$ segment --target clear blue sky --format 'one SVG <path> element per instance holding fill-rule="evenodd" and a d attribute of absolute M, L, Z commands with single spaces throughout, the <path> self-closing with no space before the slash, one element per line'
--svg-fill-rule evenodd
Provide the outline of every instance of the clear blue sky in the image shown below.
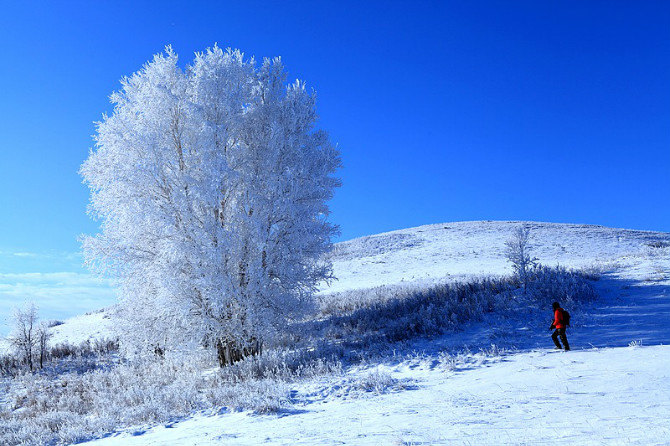
<path fill-rule="evenodd" d="M 333 220 L 341 225 L 342 239 L 423 224 L 457 220 L 514 219 L 602 224 L 609 226 L 670 231 L 670 2 L 563 1 L 527 2 L 349 2 L 343 1 L 283 2 L 0 2 L 0 252 L 77 252 L 76 235 L 97 230 L 85 213 L 89 193 L 76 172 L 92 144 L 93 122 L 110 109 L 108 95 L 119 86 L 119 78 L 136 70 L 166 44 L 171 44 L 186 63 L 193 53 L 217 42 L 259 57 L 281 55 L 292 77 L 302 78 L 318 91 L 321 123 L 341 149 L 345 168 L 341 172 L 344 184 L 332 202 Z"/>

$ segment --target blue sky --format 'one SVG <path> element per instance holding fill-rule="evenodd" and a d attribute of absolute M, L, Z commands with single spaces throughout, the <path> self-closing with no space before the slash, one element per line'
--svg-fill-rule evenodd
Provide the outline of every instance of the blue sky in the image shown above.
<path fill-rule="evenodd" d="M 94 121 L 110 109 L 108 95 L 119 86 L 119 78 L 133 72 L 168 43 L 188 62 L 193 53 L 213 44 L 236 47 L 255 57 L 282 55 L 291 77 L 304 79 L 318 91 L 321 123 L 341 149 L 344 165 L 341 175 L 344 183 L 332 203 L 332 220 L 341 225 L 342 239 L 423 224 L 458 220 L 533 220 L 600 224 L 617 227 L 670 231 L 670 2 L 567 1 L 557 2 L 357 2 L 337 1 L 303 2 L 160 2 L 0 2 L 0 268 L 0 301 L 30 294 L 32 289 L 7 288 L 8 283 L 22 283 L 17 274 L 85 273 L 81 268 L 76 237 L 98 227 L 85 215 L 88 193 L 76 171 L 90 149 Z M 96 296 L 89 288 L 78 300 Z M 110 299 L 105 283 L 100 294 Z"/>

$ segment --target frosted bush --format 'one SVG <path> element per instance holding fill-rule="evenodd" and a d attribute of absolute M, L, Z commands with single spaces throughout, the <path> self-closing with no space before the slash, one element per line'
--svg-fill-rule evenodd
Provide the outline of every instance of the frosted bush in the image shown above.
<path fill-rule="evenodd" d="M 55 376 L 47 374 L 24 374 L 12 380 L 5 407 L 0 406 L 0 444 L 54 444 L 78 442 L 124 427 L 168 422 L 199 410 L 226 407 L 232 410 L 251 410 L 258 413 L 268 413 L 282 410 L 291 404 L 289 382 L 325 374 L 342 374 L 342 364 L 336 360 L 320 357 L 314 352 L 270 351 L 261 356 L 248 358 L 232 366 L 220 369 L 199 355 L 181 358 L 170 358 L 122 363 L 108 369 L 98 369 L 81 373 L 63 373 Z"/>
<path fill-rule="evenodd" d="M 580 303 L 592 301 L 597 298 L 597 294 L 595 290 L 588 280 L 589 276 L 585 276 L 581 271 L 576 271 L 561 267 L 556 267 L 536 266 L 530 273 L 531 278 L 528 287 L 527 291 L 530 297 L 530 303 L 534 303 L 543 308 L 550 306 L 552 302 L 558 301 L 566 308 L 571 307 Z"/>
<path fill-rule="evenodd" d="M 206 394 L 207 400 L 214 406 L 226 406 L 230 407 L 234 410 L 241 410 L 250 409 L 257 413 L 263 414 L 277 412 L 289 406 L 291 401 L 290 396 L 290 389 L 287 383 L 272 379 L 262 379 L 230 385 L 222 381 L 216 381 L 218 385 L 214 385 L 209 388 Z"/>
<path fill-rule="evenodd" d="M 490 346 L 483 348 L 480 349 L 481 353 L 486 356 L 493 357 L 498 357 L 506 353 L 506 349 L 502 348 L 501 348 L 495 344 L 491 344 Z"/>
<path fill-rule="evenodd" d="M 601 276 L 609 270 L 615 269 L 619 266 L 615 262 L 612 261 L 608 262 L 597 262 L 583 268 L 579 269 L 579 274 L 584 278 L 591 281 L 596 281 L 600 280 Z"/>
<path fill-rule="evenodd" d="M 374 392 L 378 394 L 381 394 L 385 392 L 396 384 L 398 380 L 395 379 L 387 372 L 376 369 L 375 370 L 361 376 L 356 383 L 357 388 L 366 392 Z"/>
<path fill-rule="evenodd" d="M 441 283 L 424 286 L 416 284 L 377 287 L 372 289 L 338 293 L 320 297 L 320 316 L 324 318 L 321 324 L 323 336 L 350 350 L 368 353 L 383 349 L 383 345 L 390 345 L 417 337 L 429 337 L 464 329 L 466 324 L 482 320 L 488 313 L 500 314 L 503 318 L 522 309 L 535 311 L 545 309 L 557 300 L 574 310 L 582 304 L 596 299 L 597 295 L 589 280 L 598 277 L 593 271 L 587 274 L 560 267 L 552 268 L 538 265 L 527 272 L 526 293 L 522 293 L 518 281 L 513 278 L 483 278 L 464 283 Z"/>
<path fill-rule="evenodd" d="M 532 246 L 530 243 L 530 228 L 526 226 L 522 226 L 514 230 L 510 239 L 505 242 L 505 256 L 512 265 L 515 277 L 523 286 L 525 291 L 528 280 L 528 273 L 537 263 L 538 259 L 531 256 Z"/>
<path fill-rule="evenodd" d="M 508 354 L 510 350 L 502 348 L 495 344 L 490 344 L 489 346 L 480 348 L 478 353 L 473 353 L 468 349 L 452 354 L 446 351 L 442 352 L 438 355 L 438 367 L 443 370 L 452 372 L 481 366 L 481 365 L 489 362 L 496 361 L 502 356 Z"/>
<path fill-rule="evenodd" d="M 438 356 L 438 361 L 440 368 L 446 371 L 455 371 L 461 368 L 463 368 L 466 361 L 464 353 L 460 353 L 453 355 L 446 352 L 441 352 Z"/>
<path fill-rule="evenodd" d="M 92 342 L 88 340 L 77 345 L 68 343 L 60 343 L 44 351 L 44 366 L 38 373 L 45 375 L 55 376 L 65 372 L 75 371 L 81 373 L 101 368 L 107 368 L 116 362 L 119 345 L 117 340 L 103 339 L 97 339 Z M 12 354 L 0 355 L 0 376 L 15 376 L 29 371 L 26 362 L 22 361 L 20 355 Z"/>
<path fill-rule="evenodd" d="M 473 282 L 435 285 L 428 288 L 394 287 L 382 287 L 371 290 L 361 299 L 368 304 L 360 307 L 350 303 L 355 299 L 345 299 L 345 303 L 339 305 L 326 301 L 322 311 L 332 314 L 329 329 L 329 336 L 337 338 L 344 338 L 355 333 L 363 343 L 368 336 L 370 342 L 381 340 L 396 342 L 419 336 L 438 335 L 457 328 L 463 323 L 480 319 L 483 314 L 493 311 L 504 311 L 514 299 L 512 292 L 514 288 L 513 282 L 507 279 L 483 279 Z"/>

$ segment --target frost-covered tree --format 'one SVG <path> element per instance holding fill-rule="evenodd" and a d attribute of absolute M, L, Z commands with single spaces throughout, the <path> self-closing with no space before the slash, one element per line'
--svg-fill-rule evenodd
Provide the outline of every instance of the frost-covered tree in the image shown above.
<path fill-rule="evenodd" d="M 24 363 L 28 365 L 29 369 L 32 371 L 34 367 L 34 354 L 39 342 L 38 329 L 38 309 L 34 303 L 30 303 L 24 308 L 17 308 L 14 313 L 13 322 L 13 328 L 9 340 Z"/>
<path fill-rule="evenodd" d="M 523 286 L 525 291 L 528 280 L 529 273 L 531 268 L 536 265 L 537 259 L 531 256 L 531 246 L 529 241 L 530 237 L 530 227 L 522 226 L 514 230 L 513 234 L 505 244 L 505 253 L 506 257 L 511 264 L 517 278 Z"/>
<path fill-rule="evenodd" d="M 90 212 L 102 221 L 99 235 L 82 239 L 88 265 L 119 278 L 121 293 L 121 334 L 135 350 L 165 351 L 204 345 L 216 349 L 222 366 L 254 351 L 299 309 L 321 281 L 331 277 L 331 265 L 323 260 L 337 228 L 327 221 L 328 203 L 340 181 L 333 175 L 340 165 L 339 154 L 324 131 L 316 129 L 315 95 L 300 81 L 287 85 L 281 59 L 264 60 L 259 67 L 237 50 L 222 50 L 216 46 L 198 54 L 191 65 L 181 70 L 176 54 L 169 47 L 132 76 L 122 79 L 122 89 L 111 96 L 115 111 L 97 124 L 96 145 L 80 170 L 91 191 Z"/>
<path fill-rule="evenodd" d="M 45 321 L 41 321 L 37 327 L 36 332 L 36 346 L 39 353 L 39 361 L 40 369 L 44 367 L 44 363 L 47 358 L 47 356 L 49 349 L 49 343 L 53 335 L 50 328 L 48 323 Z"/>

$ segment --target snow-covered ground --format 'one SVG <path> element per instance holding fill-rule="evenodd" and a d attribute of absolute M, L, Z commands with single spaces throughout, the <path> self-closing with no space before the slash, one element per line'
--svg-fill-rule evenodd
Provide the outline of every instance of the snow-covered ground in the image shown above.
<path fill-rule="evenodd" d="M 408 388 L 381 395 L 371 394 L 355 398 L 342 397 L 317 401 L 307 400 L 293 411 L 271 416 L 259 416 L 246 413 L 226 413 L 214 416 L 195 416 L 183 422 L 103 439 L 96 442 L 99 446 L 134 445 L 209 445 L 220 444 L 243 445 L 274 444 L 310 445 L 465 444 L 472 445 L 533 444 L 667 444 L 670 440 L 670 388 L 669 383 L 670 346 L 581 350 L 570 353 L 533 351 L 506 356 L 469 369 L 454 371 L 431 369 L 429 362 L 397 366 L 391 370 L 393 376 L 411 380 Z"/>
<path fill-rule="evenodd" d="M 317 445 L 446 444 L 484 445 L 521 444 L 668 445 L 670 441 L 670 288 L 668 259 L 642 259 L 633 267 L 607 275 L 597 285 L 602 296 L 568 334 L 574 349 L 570 352 L 552 351 L 548 331 L 513 322 L 507 326 L 520 349 L 497 356 L 477 354 L 456 358 L 452 369 L 439 360 L 438 351 L 453 351 L 454 342 L 446 338 L 423 344 L 426 349 L 417 359 L 350 370 L 345 379 L 353 380 L 380 371 L 398 380 L 380 395 L 372 391 L 362 395 L 296 387 L 292 410 L 276 415 L 256 415 L 248 413 L 199 414 L 179 423 L 116 435 L 97 441 L 102 446 L 122 445 L 293 444 Z M 457 343 L 477 343 L 475 337 L 482 339 L 482 330 L 491 334 L 495 328 L 475 325 L 471 332 L 459 333 Z"/>
<path fill-rule="evenodd" d="M 579 225 L 530 223 L 535 256 L 548 265 L 603 268 L 607 273 L 596 285 L 601 297 L 578 316 L 568 334 L 574 350 L 568 353 L 552 351 L 548 328 L 522 320 L 500 321 L 494 317 L 470 326 L 468 330 L 437 339 L 415 341 L 417 357 L 351 367 L 340 377 L 293 384 L 290 408 L 276 415 L 259 415 L 247 412 L 199 413 L 175 423 L 120 432 L 96 441 L 102 445 L 301 444 L 475 444 L 670 444 L 670 375 L 670 234 Z M 511 271 L 503 255 L 504 242 L 520 222 L 463 222 L 425 226 L 366 237 L 338 244 L 332 259 L 339 280 L 321 290 L 322 294 L 406 282 L 438 282 L 490 274 L 507 274 Z M 112 333 L 107 311 L 75 318 L 58 327 L 55 341 L 75 342 Z M 484 355 L 478 350 L 493 343 L 517 349 L 497 355 L 494 348 Z M 385 382 L 379 392 L 350 384 L 368 380 Z M 459 353 L 467 344 L 473 353 Z"/>

